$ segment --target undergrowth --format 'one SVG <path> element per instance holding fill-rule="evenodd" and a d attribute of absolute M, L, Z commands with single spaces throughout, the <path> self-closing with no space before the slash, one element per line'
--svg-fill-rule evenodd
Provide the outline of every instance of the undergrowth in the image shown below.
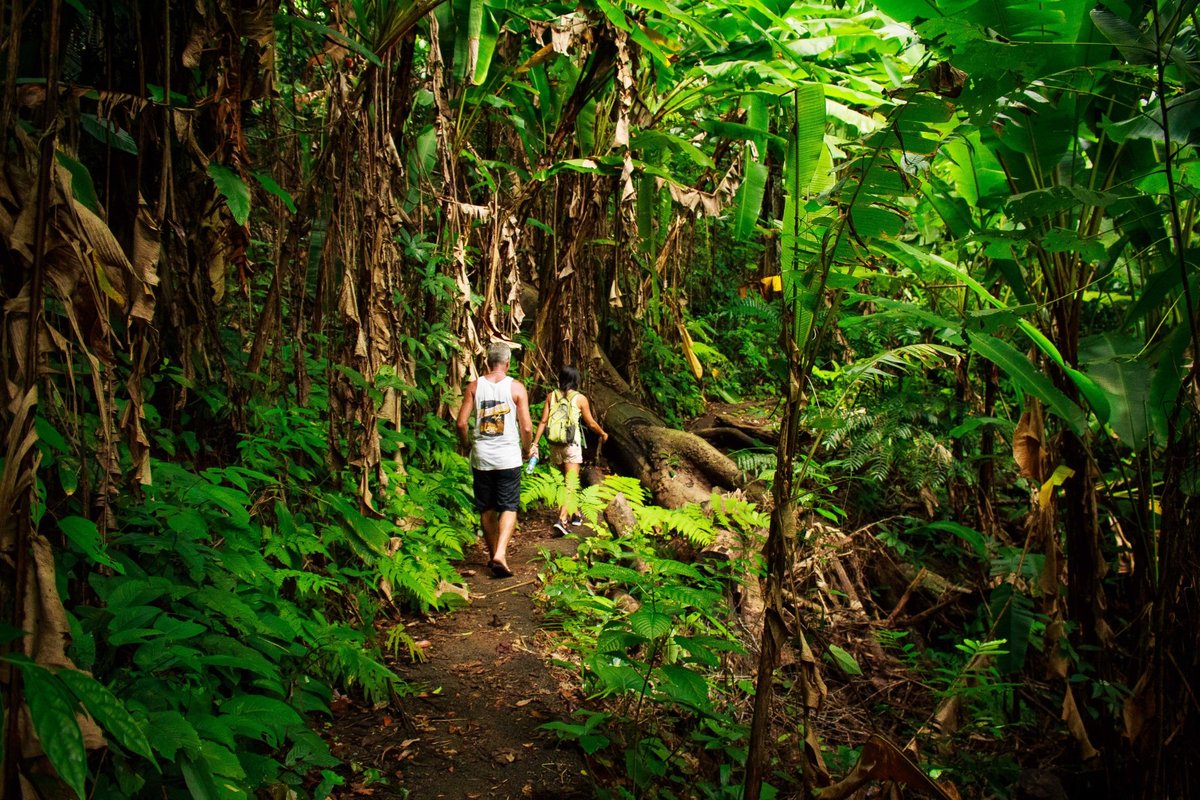
<path fill-rule="evenodd" d="M 736 798 L 749 735 L 743 712 L 754 687 L 744 677 L 746 656 L 727 589 L 760 574 L 757 538 L 767 523 L 765 515 L 747 502 L 714 494 L 709 504 L 670 510 L 648 505 L 644 489 L 632 478 L 610 477 L 580 492 L 580 510 L 599 534 L 581 540 L 576 557 L 547 557 L 544 577 L 548 616 L 561 624 L 564 645 L 575 655 L 559 664 L 577 671 L 592 704 L 572 720 L 551 722 L 544 727 L 577 744 L 608 779 L 599 796 L 618 798 Z M 673 548 L 692 549 L 712 544 L 721 528 L 747 541 L 749 557 L 714 558 L 691 563 L 667 555 Z M 600 515 L 616 495 L 623 495 L 637 520 L 632 530 L 618 538 L 603 524 Z M 562 479 L 547 470 L 525 484 L 522 501 L 557 503 Z"/>
<path fill-rule="evenodd" d="M 444 607 L 459 596 L 438 594 L 441 582 L 458 578 L 452 566 L 475 531 L 466 461 L 445 446 L 446 426 L 430 425 L 427 441 L 408 440 L 409 452 L 431 455 L 385 466 L 388 488 L 377 494 L 377 512 L 358 503 L 358 487 L 349 472 L 331 467 L 322 396 L 306 407 L 288 399 L 250 402 L 244 410 L 246 432 L 237 439 L 235 466 L 211 465 L 215 452 L 194 436 L 177 436 L 152 413 L 151 434 L 177 461 L 151 460 L 152 483 L 138 493 L 122 493 L 111 507 L 107 532 L 85 517 L 81 499 L 60 486 L 42 487 L 45 519 L 61 532 L 57 576 L 72 634 L 68 655 L 83 672 L 18 663 L 27 684 L 48 699 L 31 703 L 33 722 L 58 772 L 78 793 L 107 798 L 250 798 L 269 790 L 321 798 L 342 781 L 334 758 L 314 727 L 329 711 L 334 688 L 381 704 L 409 691 L 403 680 L 385 665 L 376 627 L 390 608 L 424 610 Z M 44 467 L 76 463 L 51 419 L 41 419 Z M 97 722 L 110 741 L 106 757 L 88 759 L 76 715 L 81 709 Z M 415 647 L 400 625 L 385 636 L 389 649 Z M 209 408 L 229 408 L 228 401 L 218 397 Z"/>

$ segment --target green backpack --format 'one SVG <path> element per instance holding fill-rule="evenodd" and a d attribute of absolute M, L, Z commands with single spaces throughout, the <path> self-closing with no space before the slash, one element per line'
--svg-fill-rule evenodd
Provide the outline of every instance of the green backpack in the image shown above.
<path fill-rule="evenodd" d="M 579 409 L 572 401 L 577 392 L 569 391 L 565 396 L 553 391 L 550 397 L 551 407 L 546 434 L 549 442 L 555 444 L 573 444 L 577 442 L 580 413 Z"/>

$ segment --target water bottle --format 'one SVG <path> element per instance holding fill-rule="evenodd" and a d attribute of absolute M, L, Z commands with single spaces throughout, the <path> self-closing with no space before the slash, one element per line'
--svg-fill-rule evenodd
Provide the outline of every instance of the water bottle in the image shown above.
<path fill-rule="evenodd" d="M 527 464 L 525 471 L 526 474 L 532 474 L 537 466 L 539 459 L 538 454 L 534 453 L 530 458 Z"/>

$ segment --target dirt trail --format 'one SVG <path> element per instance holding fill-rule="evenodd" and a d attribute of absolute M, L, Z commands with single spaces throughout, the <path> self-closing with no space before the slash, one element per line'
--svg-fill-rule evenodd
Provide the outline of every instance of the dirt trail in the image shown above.
<path fill-rule="evenodd" d="M 407 631 L 417 642 L 428 641 L 425 663 L 411 664 L 404 659 L 393 665 L 399 675 L 422 691 L 393 704 L 398 707 L 375 710 L 345 701 L 335 704 L 335 720 L 326 732 L 335 754 L 351 767 L 345 785 L 334 790 L 333 798 L 491 799 L 592 798 L 592 784 L 577 750 L 536 728 L 548 721 L 567 718 L 578 699 L 569 674 L 552 667 L 540 629 L 543 616 L 531 597 L 541 586 L 539 548 L 558 554 L 574 553 L 575 541 L 550 537 L 551 511 L 523 513 L 520 527 L 508 552 L 513 578 L 491 579 L 482 545 L 470 551 L 459 569 L 471 594 L 471 605 L 454 612 L 409 622 Z M 387 783 L 372 781 L 367 770 L 375 770 Z"/>

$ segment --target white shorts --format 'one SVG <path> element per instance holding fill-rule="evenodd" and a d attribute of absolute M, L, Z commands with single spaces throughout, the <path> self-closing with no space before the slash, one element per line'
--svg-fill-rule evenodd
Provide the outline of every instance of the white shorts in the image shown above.
<path fill-rule="evenodd" d="M 578 444 L 552 444 L 550 446 L 550 462 L 555 466 L 561 466 L 565 464 L 583 464 L 583 448 Z"/>

